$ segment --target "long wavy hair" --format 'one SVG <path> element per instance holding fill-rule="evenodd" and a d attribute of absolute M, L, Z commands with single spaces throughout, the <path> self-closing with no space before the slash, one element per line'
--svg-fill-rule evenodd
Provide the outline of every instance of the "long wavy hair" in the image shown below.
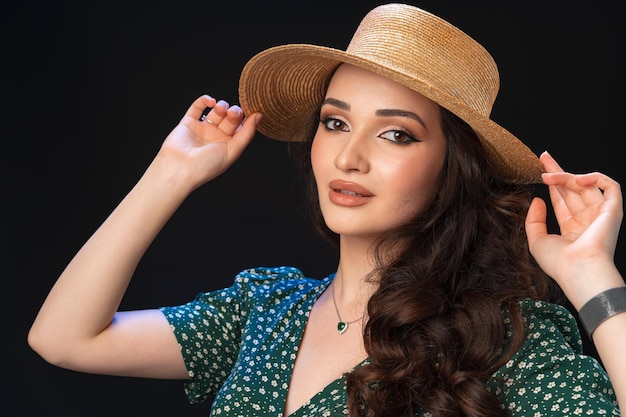
<path fill-rule="evenodd" d="M 377 268 L 369 278 L 377 281 L 378 288 L 368 302 L 368 320 L 364 327 L 364 341 L 370 362 L 345 374 L 350 415 L 354 417 L 387 417 L 412 416 L 419 410 L 426 410 L 434 416 L 502 416 L 507 414 L 496 394 L 486 387 L 488 381 L 494 383 L 492 374 L 509 359 L 525 340 L 525 326 L 518 302 L 523 298 L 549 299 L 558 294 L 558 290 L 536 264 L 529 252 L 524 226 L 525 216 L 533 194 L 532 186 L 516 185 L 497 179 L 489 165 L 484 149 L 474 131 L 465 122 L 441 107 L 441 125 L 447 141 L 447 153 L 439 181 L 439 191 L 428 209 L 408 224 L 389 232 L 379 242 L 376 249 Z M 300 158 L 305 175 L 303 185 L 307 187 L 309 213 L 316 228 L 335 245 L 340 238 L 324 224 L 310 162 L 310 143 L 302 145 Z M 311 119 L 308 128 L 312 139 L 317 122 Z M 398 254 L 390 260 L 388 253 Z"/>

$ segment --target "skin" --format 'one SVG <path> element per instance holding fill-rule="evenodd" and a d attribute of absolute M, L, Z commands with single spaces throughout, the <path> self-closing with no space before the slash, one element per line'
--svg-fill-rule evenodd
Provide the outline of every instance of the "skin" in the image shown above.
<path fill-rule="evenodd" d="M 550 198 L 560 230 L 560 234 L 548 234 L 546 223 L 546 204 L 542 199 L 535 198 L 527 214 L 526 229 L 531 253 L 543 270 L 557 282 L 575 309 L 579 310 L 587 301 L 607 289 L 626 286 L 624 280 L 613 261 L 619 230 L 623 216 L 623 205 L 621 187 L 616 181 L 601 173 L 593 173 L 578 175 L 564 172 L 558 163 L 545 151 L 540 158 L 547 171 L 542 177 L 549 190 Z M 626 405 L 626 312 L 622 312 L 602 322 L 591 335 L 595 346 L 614 387 L 619 405 Z"/>
<path fill-rule="evenodd" d="M 335 298 L 342 318 L 349 322 L 363 316 L 369 295 L 375 289 L 363 280 L 371 265 L 369 250 L 379 235 L 390 228 L 400 226 L 426 208 L 437 191 L 437 178 L 442 167 L 446 149 L 445 137 L 440 127 L 439 110 L 435 103 L 421 95 L 388 79 L 352 66 L 342 65 L 336 72 L 329 86 L 320 114 L 321 122 L 313 141 L 311 159 L 319 194 L 321 210 L 329 228 L 340 235 L 340 259 L 334 283 Z M 343 334 L 338 334 L 335 327 L 338 320 L 330 292 L 326 290 L 313 307 L 296 360 L 285 410 L 286 414 L 292 412 L 327 385 L 367 357 L 359 329 L 362 322 L 356 323 Z M 339 190 L 330 186 L 338 181 L 351 191 L 357 188 L 367 197 L 338 196 Z M 381 110 L 403 110 L 402 115 L 381 115 Z M 399 136 L 403 144 L 397 141 L 394 134 L 407 133 Z"/>
<path fill-rule="evenodd" d="M 317 184 L 321 209 L 326 223 L 330 229 L 342 236 L 342 247 L 354 244 L 351 240 L 362 240 L 367 245 L 371 244 L 382 232 L 405 224 L 428 206 L 437 190 L 437 179 L 442 168 L 446 150 L 445 137 L 441 129 L 438 105 L 420 94 L 383 77 L 353 66 L 343 65 L 337 71 L 329 88 L 320 115 L 321 123 L 313 142 L 311 156 L 313 169 Z M 333 179 L 363 186 L 371 196 L 360 206 L 346 206 L 332 200 L 328 195 L 337 193 L 329 185 Z M 381 112 L 385 110 L 399 110 L 392 115 Z"/>
<path fill-rule="evenodd" d="M 124 312 L 117 311 L 137 264 L 157 234 L 183 201 L 196 188 L 220 175 L 236 161 L 254 136 L 261 114 L 253 114 L 244 120 L 240 107 L 203 95 L 192 103 L 180 122 L 167 137 L 152 163 L 131 191 L 78 252 L 53 286 L 30 330 L 27 341 L 48 363 L 83 372 L 153 378 L 184 379 L 188 377 L 175 337 L 162 313 L 156 309 Z M 341 235 L 340 260 L 337 272 L 336 301 L 345 321 L 360 317 L 372 288 L 362 280 L 371 265 L 369 248 L 378 234 L 425 209 L 436 189 L 434 178 L 446 148 L 436 119 L 434 103 L 389 81 L 363 71 L 342 67 L 331 84 L 327 96 L 350 105 L 349 111 L 328 103 L 322 110 L 322 116 L 332 115 L 343 122 L 339 131 L 320 128 L 315 137 L 312 156 L 324 216 L 330 227 Z M 565 173 L 547 152 L 540 157 L 547 171 L 544 177 L 560 228 L 560 234 L 547 234 L 545 202 L 537 198 L 529 209 L 526 226 L 531 252 L 545 271 L 557 281 L 576 309 L 603 290 L 626 285 L 612 259 L 622 219 L 622 196 L 619 184 L 601 173 L 578 175 Z M 297 359 L 284 412 L 287 416 L 321 388 L 366 357 L 357 323 L 340 337 L 332 324 L 338 321 L 329 290 L 322 295 L 313 308 Z M 622 404 L 626 403 L 626 314 L 619 314 L 601 323 L 592 337 Z M 334 197 L 328 186 L 335 178 L 364 186 L 372 196 L 364 198 Z M 385 132 L 397 128 L 408 130 L 423 141 L 404 145 L 389 143 Z M 410 110 L 422 118 L 424 129 L 414 118 L 372 116 L 380 108 Z M 208 117 L 216 124 L 199 121 L 204 108 L 211 107 Z M 345 202 L 365 202 L 349 208 Z"/>

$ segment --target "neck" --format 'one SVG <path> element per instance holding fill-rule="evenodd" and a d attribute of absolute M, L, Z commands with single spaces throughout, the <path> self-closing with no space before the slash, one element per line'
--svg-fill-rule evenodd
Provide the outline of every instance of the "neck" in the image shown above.
<path fill-rule="evenodd" d="M 369 240 L 359 239 L 352 237 L 346 237 L 342 236 L 340 242 L 339 261 L 335 280 L 337 287 L 337 295 L 339 295 L 339 291 L 343 290 L 347 293 L 352 294 L 358 294 L 365 284 L 368 286 L 372 284 L 367 282 L 367 277 L 374 269 L 375 264 L 371 247 L 371 243 Z"/>
<path fill-rule="evenodd" d="M 376 288 L 376 284 L 366 280 L 366 274 L 355 276 L 346 274 L 345 269 L 340 266 L 333 281 L 331 290 L 336 304 L 344 321 L 351 321 L 363 315 L 366 310 L 368 301 Z"/>
<path fill-rule="evenodd" d="M 348 323 L 360 319 L 365 316 L 369 299 L 377 287 L 376 283 L 370 281 L 369 276 L 373 269 L 374 264 L 371 250 L 372 240 L 342 236 L 340 243 L 340 258 L 335 277 L 328 292 L 340 319 L 337 316 L 338 321 Z"/>

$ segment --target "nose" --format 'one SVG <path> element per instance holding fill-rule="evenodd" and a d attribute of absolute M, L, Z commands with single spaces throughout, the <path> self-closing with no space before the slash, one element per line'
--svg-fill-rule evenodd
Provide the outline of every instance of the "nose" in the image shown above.
<path fill-rule="evenodd" d="M 368 172 L 370 168 L 369 156 L 370 150 L 366 138 L 360 135 L 352 134 L 339 150 L 339 151 L 335 158 L 334 163 L 337 168 L 344 171 L 351 171 Z"/>

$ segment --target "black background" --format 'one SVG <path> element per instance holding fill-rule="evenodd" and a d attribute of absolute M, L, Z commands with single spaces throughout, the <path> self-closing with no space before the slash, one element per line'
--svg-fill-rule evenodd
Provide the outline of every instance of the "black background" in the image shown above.
<path fill-rule="evenodd" d="M 46 294 L 70 258 L 135 183 L 192 100 L 204 92 L 236 104 L 238 76 L 247 59 L 260 50 L 282 43 L 315 43 L 344 49 L 363 15 L 380 2 L 278 2 L 274 0 L 253 2 L 53 2 L 4 5 L 2 16 L 3 82 L 2 141 L 2 291 L 4 320 L 3 353 L 6 368 L 0 410 L 3 416 L 57 415 L 62 416 L 207 416 L 210 404 L 188 406 L 179 381 L 158 381 L 81 374 L 49 366 L 27 347 L 26 334 Z M 568 2 L 422 1 L 414 3 L 449 20 L 483 44 L 493 55 L 501 71 L 501 90 L 491 117 L 522 139 L 538 154 L 547 148 L 566 169 L 576 172 L 601 170 L 626 185 L 626 170 L 622 157 L 624 107 L 623 18 L 617 3 L 601 0 L 577 8 Z M 188 302 L 196 293 L 227 285 L 241 268 L 263 265 L 297 265 L 308 275 L 321 278 L 334 269 L 337 254 L 312 231 L 304 217 L 295 175 L 284 144 L 258 136 L 243 155 L 223 176 L 193 193 L 160 234 L 141 263 L 121 308 L 133 309 Z M 619 242 L 616 259 L 623 271 L 624 242 Z"/>

